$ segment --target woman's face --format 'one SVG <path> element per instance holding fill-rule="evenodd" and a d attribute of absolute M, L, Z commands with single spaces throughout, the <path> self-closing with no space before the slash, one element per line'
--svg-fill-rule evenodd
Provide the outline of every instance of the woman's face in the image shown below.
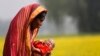
<path fill-rule="evenodd" d="M 43 22 L 45 18 L 45 16 L 40 17 L 42 16 L 40 15 L 38 16 L 32 21 L 31 26 L 32 30 L 34 28 L 40 28 L 41 27 Z"/>
<path fill-rule="evenodd" d="M 35 22 L 32 22 L 33 29 L 35 27 L 36 28 L 40 28 L 41 27 L 44 20 L 45 19 L 41 19 L 37 18 L 33 21 Z"/>

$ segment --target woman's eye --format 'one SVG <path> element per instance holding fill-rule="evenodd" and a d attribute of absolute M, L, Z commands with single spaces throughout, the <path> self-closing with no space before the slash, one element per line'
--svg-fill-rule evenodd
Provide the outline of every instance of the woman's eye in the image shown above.
<path fill-rule="evenodd" d="M 43 19 L 39 20 L 42 21 L 43 21 Z"/>
<path fill-rule="evenodd" d="M 44 18 L 41 18 L 38 20 L 43 21 L 44 21 Z"/>

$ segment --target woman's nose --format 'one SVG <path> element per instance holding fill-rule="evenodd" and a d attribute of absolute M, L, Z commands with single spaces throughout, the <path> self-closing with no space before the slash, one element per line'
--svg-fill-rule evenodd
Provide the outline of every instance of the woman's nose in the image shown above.
<path fill-rule="evenodd" d="M 39 25 L 42 26 L 42 22 L 40 20 Z"/>

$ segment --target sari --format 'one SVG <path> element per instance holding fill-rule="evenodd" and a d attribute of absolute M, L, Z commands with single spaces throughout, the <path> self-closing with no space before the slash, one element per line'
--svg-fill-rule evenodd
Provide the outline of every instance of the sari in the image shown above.
<path fill-rule="evenodd" d="M 34 39 L 37 35 L 39 28 L 37 28 L 33 30 L 33 34 L 31 34 L 30 29 L 30 24 L 34 19 L 36 16 L 42 12 L 47 12 L 47 11 L 44 7 L 39 5 L 40 4 L 35 3 L 37 4 L 31 4 L 20 9 L 20 10 L 17 14 L 13 19 L 10 24 L 6 37 L 3 51 L 3 56 L 31 56 L 31 41 L 34 41 Z"/>

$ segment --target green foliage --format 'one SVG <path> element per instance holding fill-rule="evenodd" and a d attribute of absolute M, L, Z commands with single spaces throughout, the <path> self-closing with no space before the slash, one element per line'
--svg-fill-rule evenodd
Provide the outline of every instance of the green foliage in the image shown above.
<path fill-rule="evenodd" d="M 60 28 L 62 24 L 63 20 L 63 18 L 62 20 L 63 15 L 70 15 L 76 17 L 80 18 L 79 19 L 79 25 L 78 25 L 80 32 L 90 33 L 91 32 L 100 32 L 100 25 L 99 27 L 100 21 L 100 7 L 99 9 L 100 5 L 100 0 L 39 0 L 43 2 L 41 3 L 44 3 L 46 7 L 47 7 L 49 11 L 49 14 L 50 18 L 49 16 L 50 20 L 52 18 L 57 26 L 59 26 L 56 28 Z"/>
<path fill-rule="evenodd" d="M 70 15 L 75 14 L 76 14 L 77 8 L 77 0 L 39 0 L 43 3 L 44 3 L 47 8 L 48 8 L 49 12 L 52 17 L 57 17 L 54 15 L 57 14 L 58 14 L 59 17 L 61 17 L 65 14 L 72 14 Z M 56 19 L 57 19 L 58 18 L 56 18 Z"/>
<path fill-rule="evenodd" d="M 78 2 L 76 2 L 80 0 L 39 0 L 47 7 L 48 11 L 48 13 L 49 19 L 48 17 L 49 21 L 52 20 L 55 24 L 56 31 L 59 31 L 56 33 L 60 34 L 58 33 L 62 34 L 59 32 L 62 31 L 62 27 L 64 19 L 64 16 L 69 15 L 74 16 L 78 16 L 78 11 L 79 11 L 77 7 L 78 5 L 77 6 Z"/>

